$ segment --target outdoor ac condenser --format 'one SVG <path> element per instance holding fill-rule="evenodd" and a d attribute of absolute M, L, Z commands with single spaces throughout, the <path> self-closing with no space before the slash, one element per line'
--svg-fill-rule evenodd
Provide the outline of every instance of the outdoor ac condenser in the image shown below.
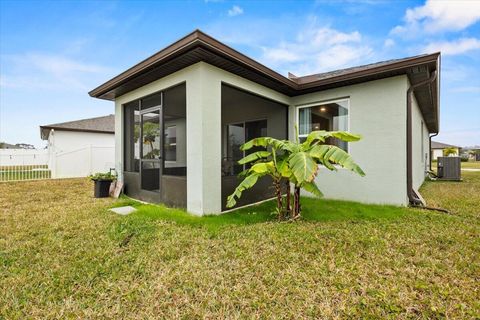
<path fill-rule="evenodd" d="M 440 180 L 444 180 L 461 181 L 461 157 L 437 157 L 437 175 Z"/>

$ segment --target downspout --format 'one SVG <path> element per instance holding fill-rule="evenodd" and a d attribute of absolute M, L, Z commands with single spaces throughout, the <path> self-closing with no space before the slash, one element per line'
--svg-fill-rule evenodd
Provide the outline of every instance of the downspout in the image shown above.
<path fill-rule="evenodd" d="M 436 132 L 438 133 L 435 133 L 429 136 L 429 170 L 432 171 L 432 155 L 431 146 L 432 138 L 438 135 L 440 133 Z"/>
<path fill-rule="evenodd" d="M 409 201 L 410 205 L 422 205 L 422 201 L 418 198 L 413 189 L 413 163 L 412 156 L 413 158 L 412 135 L 412 106 L 413 94 L 415 90 L 420 87 L 431 83 L 436 80 L 437 75 L 437 71 L 434 71 L 427 80 L 421 82 L 410 86 L 407 91 L 407 194 Z"/>

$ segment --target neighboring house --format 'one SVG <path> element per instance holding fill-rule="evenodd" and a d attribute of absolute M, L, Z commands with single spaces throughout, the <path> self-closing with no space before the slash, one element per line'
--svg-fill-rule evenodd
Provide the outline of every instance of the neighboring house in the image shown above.
<path fill-rule="evenodd" d="M 300 77 L 285 77 L 205 34 L 197 30 L 91 91 L 89 96 L 115 101 L 116 165 L 120 180 L 125 183 L 125 193 L 135 198 L 183 207 L 195 215 L 225 211 L 225 200 L 239 182 L 236 176 L 243 168 L 235 163 L 244 155 L 238 148 L 244 141 L 261 136 L 294 139 L 297 123 L 301 140 L 312 130 L 345 130 L 363 135 L 362 141 L 348 144 L 331 141 L 349 152 L 366 173 L 364 178 L 342 169 L 332 172 L 320 167 L 317 182 L 325 197 L 371 203 L 403 205 L 420 202 L 416 192 L 423 182 L 429 159 L 429 133 L 439 132 L 439 53 L 388 61 L 336 71 Z M 245 192 L 239 205 L 255 202 L 273 196 L 268 179 L 264 179 L 253 189 Z"/>
<path fill-rule="evenodd" d="M 456 154 L 458 157 L 460 147 L 444 143 L 433 141 L 431 141 L 431 156 L 432 160 L 437 160 L 438 157 L 443 157 L 444 155 L 444 151 L 445 149 L 449 149 L 451 148 L 456 149 Z"/>
<path fill-rule="evenodd" d="M 461 148 L 460 155 L 461 157 L 465 157 L 473 161 L 480 161 L 480 146 L 468 146 L 464 148 Z"/>
<path fill-rule="evenodd" d="M 19 145 L 17 144 L 13 145 L 15 144 L 11 144 L 4 142 L 0 142 L 0 149 L 21 149 L 23 148 Z"/>
<path fill-rule="evenodd" d="M 114 115 L 110 115 L 100 117 L 40 126 L 40 130 L 41 138 L 48 141 L 49 167 L 52 172 L 52 177 L 56 178 L 79 177 L 84 177 L 96 172 L 106 172 L 115 167 L 115 154 L 114 150 L 115 146 L 115 122 Z"/>

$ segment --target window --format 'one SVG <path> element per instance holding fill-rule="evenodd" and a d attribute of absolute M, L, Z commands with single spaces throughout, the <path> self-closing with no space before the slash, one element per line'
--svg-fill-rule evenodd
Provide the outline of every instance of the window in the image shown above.
<path fill-rule="evenodd" d="M 227 150 L 223 173 L 225 175 L 236 175 L 245 169 L 245 165 L 240 165 L 236 163 L 246 155 L 258 151 L 255 147 L 245 152 L 240 150 L 241 145 L 250 140 L 258 137 L 267 136 L 267 120 L 258 120 L 256 121 L 252 121 L 227 125 Z"/>
<path fill-rule="evenodd" d="M 184 83 L 159 92 L 155 93 L 124 105 L 124 171 L 129 172 L 142 172 L 142 178 L 147 184 L 144 189 L 151 190 L 158 190 L 156 186 L 147 186 L 150 182 L 159 180 L 154 176 L 153 180 L 146 177 L 155 170 L 160 171 L 163 175 L 186 176 L 186 87 Z M 157 160 L 161 164 L 153 163 L 145 163 Z M 141 162 L 145 162 L 142 166 Z"/>
<path fill-rule="evenodd" d="M 348 113 L 349 105 L 349 99 L 340 100 L 316 104 L 311 106 L 301 107 L 298 108 L 299 137 L 301 141 L 304 141 L 310 132 L 319 130 L 334 131 L 349 131 L 349 125 Z M 326 140 L 327 145 L 328 144 L 336 145 L 347 152 L 348 143 L 334 138 Z"/>
<path fill-rule="evenodd" d="M 164 147 L 165 153 L 165 161 L 171 161 L 175 162 L 177 158 L 176 155 L 176 126 L 170 126 L 165 129 Z"/>

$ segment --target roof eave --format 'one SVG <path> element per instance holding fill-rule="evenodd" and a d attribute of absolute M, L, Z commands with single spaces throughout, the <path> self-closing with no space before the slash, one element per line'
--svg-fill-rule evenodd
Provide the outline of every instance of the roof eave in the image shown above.
<path fill-rule="evenodd" d="M 273 80 L 295 89 L 299 86 L 296 83 L 271 69 L 226 45 L 220 42 L 199 30 L 196 30 L 167 47 L 125 71 L 89 92 L 90 97 L 113 100 L 115 99 L 105 95 L 117 87 L 142 74 L 142 72 L 168 61 L 173 58 L 189 50 L 200 46 L 204 47 L 217 54 L 225 57 L 239 64 L 254 70 Z"/>
<path fill-rule="evenodd" d="M 114 134 L 115 132 L 116 131 L 106 130 L 99 130 L 89 129 L 71 128 L 67 128 L 51 126 L 40 126 L 40 129 L 41 131 L 46 130 L 51 130 L 53 129 L 59 131 L 63 131 L 82 132 L 97 133 Z"/>

